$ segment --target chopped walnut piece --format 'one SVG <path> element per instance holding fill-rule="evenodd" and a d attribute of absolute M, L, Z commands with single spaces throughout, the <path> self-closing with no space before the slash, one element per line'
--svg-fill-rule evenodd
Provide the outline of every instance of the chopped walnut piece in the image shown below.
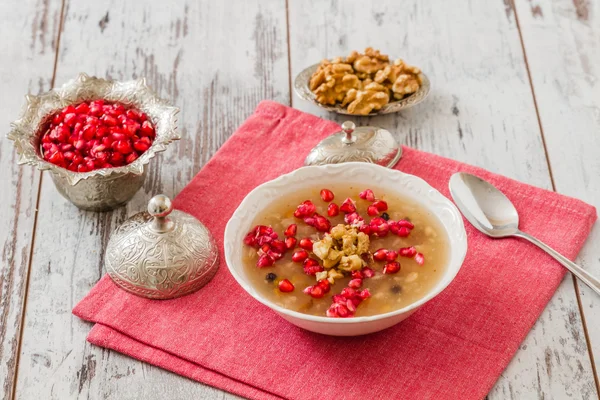
<path fill-rule="evenodd" d="M 389 102 L 389 96 L 386 92 L 380 91 L 366 90 L 358 91 L 356 99 L 348 105 L 348 111 L 353 114 L 366 115 L 370 113 L 374 110 L 378 110 Z"/>

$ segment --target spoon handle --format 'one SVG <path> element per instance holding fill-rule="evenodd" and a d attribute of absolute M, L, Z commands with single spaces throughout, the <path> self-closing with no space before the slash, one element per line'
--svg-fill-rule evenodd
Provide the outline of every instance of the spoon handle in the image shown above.
<path fill-rule="evenodd" d="M 554 258 L 583 282 L 598 294 L 600 295 L 600 280 L 596 278 L 580 267 L 547 245 L 536 238 L 528 234 L 521 231 L 518 231 L 514 236 L 520 237 L 525 239 L 536 245 Z"/>

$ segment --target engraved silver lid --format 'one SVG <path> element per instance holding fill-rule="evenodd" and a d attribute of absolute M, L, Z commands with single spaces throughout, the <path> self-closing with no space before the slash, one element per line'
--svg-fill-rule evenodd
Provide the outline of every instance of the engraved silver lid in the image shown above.
<path fill-rule="evenodd" d="M 140 212 L 126 221 L 112 234 L 107 247 L 105 257 L 107 272 L 116 284 L 125 290 L 139 296 L 154 299 L 170 299 L 191 293 L 199 289 L 210 281 L 218 269 L 218 249 L 211 234 L 201 222 L 189 214 L 174 209 L 168 196 L 158 195 L 151 199 L 148 205 L 148 212 Z"/>
<path fill-rule="evenodd" d="M 398 162 L 402 154 L 402 149 L 389 131 L 377 127 L 367 126 L 356 128 L 355 124 L 351 121 L 347 121 L 342 124 L 342 131 L 336 133 L 326 138 L 311 150 L 304 163 L 306 165 L 315 165 L 334 164 L 348 162 L 363 162 L 372 163 L 391 168 Z"/>

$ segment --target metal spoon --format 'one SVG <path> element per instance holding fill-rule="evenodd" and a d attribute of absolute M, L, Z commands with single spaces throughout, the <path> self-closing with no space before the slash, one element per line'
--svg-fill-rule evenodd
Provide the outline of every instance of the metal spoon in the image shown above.
<path fill-rule="evenodd" d="M 460 210 L 469 222 L 481 232 L 493 238 L 518 237 L 525 239 L 539 247 L 559 262 L 593 290 L 600 295 L 600 281 L 580 267 L 544 243 L 528 234 L 520 231 L 518 227 L 519 219 L 517 211 L 509 199 L 499 190 L 489 183 L 476 176 L 466 173 L 456 173 L 450 178 L 449 186 L 452 197 Z"/>

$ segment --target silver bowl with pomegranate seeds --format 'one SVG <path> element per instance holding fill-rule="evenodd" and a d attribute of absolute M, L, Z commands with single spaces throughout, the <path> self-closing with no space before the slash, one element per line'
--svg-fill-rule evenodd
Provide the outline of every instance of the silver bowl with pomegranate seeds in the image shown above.
<path fill-rule="evenodd" d="M 179 109 L 166 100 L 159 97 L 146 84 L 144 79 L 120 82 L 81 74 L 61 87 L 36 96 L 28 95 L 20 118 L 11 124 L 12 128 L 7 137 L 14 142 L 19 158 L 19 164 L 30 164 L 41 170 L 49 170 L 58 192 L 78 207 L 85 210 L 102 211 L 111 210 L 128 202 L 143 185 L 149 161 L 158 153 L 165 150 L 168 144 L 180 138 L 177 132 L 177 116 Z M 93 121 L 96 125 L 88 127 Z M 97 123 L 103 125 L 98 129 Z"/>

